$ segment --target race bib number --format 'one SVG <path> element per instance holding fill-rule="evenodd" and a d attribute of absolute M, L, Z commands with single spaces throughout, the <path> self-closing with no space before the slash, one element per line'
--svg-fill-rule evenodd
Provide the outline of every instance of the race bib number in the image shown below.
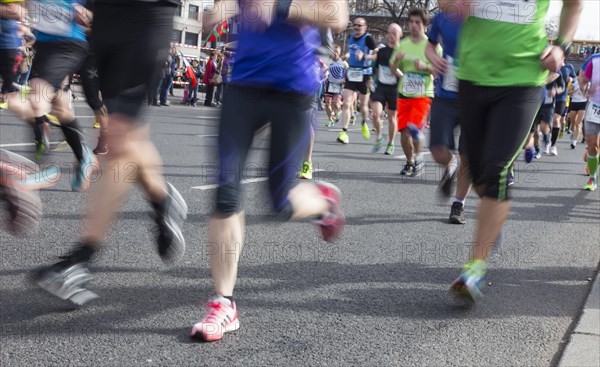
<path fill-rule="evenodd" d="M 327 93 L 334 94 L 340 94 L 342 91 L 342 84 L 340 83 L 333 83 L 329 82 L 327 88 Z"/>
<path fill-rule="evenodd" d="M 378 70 L 378 74 L 377 78 L 379 83 L 387 85 L 396 85 L 398 81 L 397 77 L 393 74 L 389 66 L 379 65 Z"/>
<path fill-rule="evenodd" d="M 456 76 L 456 71 L 457 73 L 458 68 L 454 61 L 454 58 L 448 55 L 447 54 L 446 58 L 448 62 L 448 68 L 446 72 L 443 77 L 442 88 L 447 91 L 454 92 L 458 92 L 459 88 L 459 82 Z"/>
<path fill-rule="evenodd" d="M 36 1 L 29 1 L 29 16 L 32 18 L 33 28 L 41 32 L 52 35 L 61 36 L 69 36 L 72 31 L 73 13 L 70 5 L 64 6 L 65 4 L 56 2 L 52 3 L 48 3 Z"/>
<path fill-rule="evenodd" d="M 349 68 L 347 74 L 348 81 L 353 82 L 362 82 L 363 80 L 363 69 L 361 68 Z"/>
<path fill-rule="evenodd" d="M 471 15 L 478 18 L 495 21 L 517 24 L 533 24 L 536 20 L 535 16 L 538 9 L 537 0 L 479 0 L 472 2 L 472 11 Z"/>
<path fill-rule="evenodd" d="M 597 124 L 600 124 L 600 104 L 594 103 L 590 101 L 586 109 L 585 117 L 585 121 Z"/>
<path fill-rule="evenodd" d="M 409 73 L 404 74 L 402 81 L 402 94 L 407 95 L 416 95 L 421 96 L 425 95 L 425 75 L 420 74 L 416 73 Z"/>

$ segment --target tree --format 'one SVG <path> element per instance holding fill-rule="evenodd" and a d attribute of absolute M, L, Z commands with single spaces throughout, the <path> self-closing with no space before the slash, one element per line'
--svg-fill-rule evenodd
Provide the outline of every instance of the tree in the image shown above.
<path fill-rule="evenodd" d="M 559 22 L 560 22 L 559 16 L 554 16 L 556 17 L 551 17 L 547 19 L 545 29 L 546 29 L 547 37 L 550 39 L 556 39 L 558 35 L 559 26 Z"/>
<path fill-rule="evenodd" d="M 430 13 L 435 11 L 438 7 L 437 0 L 350 0 L 350 6 L 351 12 L 357 15 L 364 14 L 377 14 L 385 17 L 389 17 L 392 22 L 401 23 L 407 16 L 409 10 L 413 7 L 420 7 L 429 11 Z"/>

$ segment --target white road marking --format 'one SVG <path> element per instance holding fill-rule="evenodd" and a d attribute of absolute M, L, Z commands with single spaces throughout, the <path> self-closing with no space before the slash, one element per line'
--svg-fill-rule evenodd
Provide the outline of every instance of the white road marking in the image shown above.
<path fill-rule="evenodd" d="M 257 177 L 255 178 L 245 179 L 241 181 L 241 184 L 246 184 L 260 182 L 266 181 L 270 178 L 266 177 Z M 200 190 L 204 190 L 202 191 L 214 189 L 218 187 L 218 184 L 209 184 L 211 185 L 207 185 L 191 187 L 191 189 Z M 312 171 L 314 172 L 325 171 L 324 169 L 316 169 Z"/>

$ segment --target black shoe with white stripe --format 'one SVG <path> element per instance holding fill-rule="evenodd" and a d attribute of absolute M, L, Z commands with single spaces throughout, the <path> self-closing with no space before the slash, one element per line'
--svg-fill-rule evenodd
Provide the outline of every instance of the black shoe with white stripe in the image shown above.
<path fill-rule="evenodd" d="M 167 182 L 167 194 L 164 202 L 160 205 L 155 205 L 155 214 L 154 218 L 157 225 L 157 241 L 158 251 L 161 258 L 165 263 L 172 263 L 182 257 L 185 251 L 185 240 L 181 230 L 181 226 L 187 217 L 187 205 L 177 189 Z"/>

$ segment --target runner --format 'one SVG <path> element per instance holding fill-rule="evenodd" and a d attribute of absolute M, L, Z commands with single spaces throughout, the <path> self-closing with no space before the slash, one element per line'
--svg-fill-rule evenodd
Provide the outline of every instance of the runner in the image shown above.
<path fill-rule="evenodd" d="M 185 242 L 180 227 L 187 214 L 187 205 L 177 190 L 165 180 L 162 174 L 160 155 L 149 139 L 149 126 L 139 120 L 142 103 L 154 76 L 168 50 L 174 14 L 178 1 L 147 2 L 143 1 L 121 1 L 117 4 L 109 0 L 96 0 L 92 32 L 92 38 L 95 49 L 100 80 L 100 89 L 108 110 L 110 128 L 107 135 L 107 143 L 111 148 L 102 163 L 103 174 L 93 191 L 87 208 L 86 220 L 78 245 L 54 265 L 42 268 L 34 273 L 33 278 L 40 287 L 58 297 L 80 305 L 98 297 L 85 287 L 92 279 L 87 265 L 104 239 L 126 193 L 133 182 L 140 183 L 154 209 L 154 217 L 157 228 L 157 249 L 162 261 L 172 263 L 184 254 Z M 105 174 L 114 171 L 117 166 L 121 175 Z"/>
<path fill-rule="evenodd" d="M 574 78 L 572 82 L 572 88 L 570 91 L 570 100 L 568 117 L 571 122 L 571 143 L 570 145 L 571 149 L 575 149 L 581 133 L 581 126 L 585 113 L 587 103 L 587 99 L 580 87 L 578 78 Z"/>
<path fill-rule="evenodd" d="M 362 120 L 361 128 L 363 137 L 367 140 L 370 138 L 370 131 L 366 122 L 368 111 L 369 90 L 367 84 L 372 74 L 371 62 L 366 56 L 377 52 L 375 41 L 367 31 L 367 24 L 364 18 L 356 18 L 353 22 L 354 33 L 348 39 L 348 51 L 346 58 L 348 62 L 349 68 L 346 74 L 346 82 L 344 86 L 342 110 L 342 129 L 338 136 L 337 141 L 344 144 L 349 144 L 349 138 L 347 133 L 351 117 L 356 107 L 352 107 L 357 103 L 357 93 Z"/>
<path fill-rule="evenodd" d="M 576 76 L 574 68 L 572 64 L 566 64 L 560 68 L 560 73 L 564 81 L 565 89 L 556 96 L 551 138 L 551 146 L 549 150 L 546 150 L 545 154 L 549 154 L 554 156 L 558 156 L 558 150 L 556 144 L 557 140 L 559 139 L 565 125 L 567 110 L 568 89 L 567 86 L 572 83 Z"/>
<path fill-rule="evenodd" d="M 372 150 L 374 152 L 378 152 L 381 148 L 383 140 L 382 130 L 382 114 L 385 106 L 388 118 L 388 144 L 384 154 L 391 155 L 394 151 L 394 144 L 397 126 L 396 114 L 398 93 L 397 89 L 398 79 L 390 67 L 389 62 L 391 56 L 394 50 L 398 45 L 402 36 L 402 30 L 398 24 L 392 23 L 387 30 L 387 37 L 388 45 L 379 49 L 378 53 L 374 55 L 375 59 L 374 73 L 377 77 L 376 86 L 370 102 L 373 117 L 372 119 L 376 134 L 376 140 Z"/>
<path fill-rule="evenodd" d="M 216 207 L 209 221 L 208 238 L 211 268 L 215 291 L 206 304 L 206 315 L 191 328 L 190 336 L 209 341 L 220 340 L 224 333 L 237 330 L 240 324 L 233 296 L 239 261 L 244 241 L 244 216 L 240 209 L 240 181 L 245 162 L 255 132 L 271 121 L 271 138 L 269 172 L 269 184 L 273 206 L 284 220 L 316 217 L 324 239 L 331 242 L 341 233 L 345 220 L 340 205 L 340 192 L 335 186 L 323 183 L 302 182 L 298 184 L 294 179 L 309 136 L 309 124 L 306 111 L 319 82 L 314 69 L 317 48 L 321 45 L 319 31 L 305 24 L 302 15 L 314 14 L 314 6 L 321 10 L 333 5 L 339 10 L 333 19 L 323 10 L 320 19 L 309 19 L 328 26 L 335 32 L 343 31 L 347 20 L 347 1 L 316 1 L 293 0 L 279 2 L 276 19 L 263 21 L 271 24 L 263 31 L 250 27 L 257 22 L 245 19 L 243 11 L 239 16 L 241 22 L 235 65 L 223 104 L 219 129 L 218 147 L 220 163 L 219 185 L 216 195 Z M 237 8 L 238 2 L 232 1 L 225 4 L 209 24 L 217 23 L 226 10 Z M 297 10 L 291 22 L 286 20 L 292 7 Z M 265 1 L 254 1 L 258 6 L 271 5 Z M 260 46 L 269 44 L 269 54 Z"/>
<path fill-rule="evenodd" d="M 587 146 L 587 164 L 589 175 L 588 181 L 584 188 L 586 190 L 592 191 L 597 189 L 597 172 L 599 159 L 598 154 L 598 150 L 600 143 L 600 55 L 594 55 L 587 60 L 585 69 L 580 73 L 578 82 L 582 89 L 587 90 L 589 101 L 585 113 L 585 130 Z"/>
<path fill-rule="evenodd" d="M 454 18 L 445 13 L 441 12 L 434 16 L 430 30 L 427 36 L 429 41 L 426 50 L 426 55 L 432 66 L 434 74 L 438 75 L 435 85 L 435 98 L 432 103 L 430 125 L 430 150 L 435 161 L 444 167 L 444 171 L 438 186 L 438 191 L 443 197 L 450 198 L 456 184 L 456 194 L 451 206 L 449 222 L 453 224 L 465 224 L 464 211 L 464 204 L 471 187 L 468 165 L 468 158 L 465 153 L 464 140 L 461 132 L 458 149 L 460 156 L 460 164 L 452 152 L 455 148 L 455 140 L 454 131 L 460 124 L 460 113 L 458 101 L 458 82 L 456 75 L 458 64 L 456 49 L 459 33 L 462 26 L 462 19 Z M 443 42 L 443 53 L 440 57 L 437 51 L 439 41 Z"/>
<path fill-rule="evenodd" d="M 47 133 L 49 119 L 47 115 L 52 111 L 59 121 L 62 132 L 76 158 L 71 186 L 72 191 L 85 191 L 89 185 L 89 179 L 97 164 L 92 152 L 85 143 L 73 111 L 67 85 L 69 77 L 81 67 L 87 52 L 87 42 L 83 28 L 72 19 L 72 12 L 78 17 L 86 10 L 75 1 L 68 1 L 59 3 L 49 0 L 29 1 L 35 21 L 33 27 L 35 31 L 36 41 L 34 45 L 35 61 L 32 66 L 30 85 L 31 89 L 25 100 L 14 93 L 9 98 L 9 108 L 14 111 L 25 121 L 33 125 L 36 147 L 35 156 L 37 161 L 50 150 Z"/>
<path fill-rule="evenodd" d="M 471 255 L 462 272 L 450 287 L 451 292 L 462 300 L 476 301 L 481 296 L 488 265 L 486 260 L 501 232 L 511 206 L 507 182 L 508 170 L 522 148 L 540 104 L 541 87 L 545 84 L 548 72 L 543 70 L 557 71 L 563 63 L 565 54 L 575 33 L 583 5 L 581 0 L 563 1 L 559 34 L 556 45 L 548 46 L 544 22 L 549 6 L 549 0 L 537 0 L 537 6 L 521 8 L 532 13 L 522 12 L 515 16 L 514 7 L 521 6 L 521 2 L 511 1 L 494 2 L 494 7 L 485 6 L 488 2 L 445 0 L 439 0 L 440 9 L 447 12 L 460 13 L 465 19 L 461 32 L 459 53 L 460 67 L 458 71 L 461 120 L 474 186 L 481 199 Z M 508 113 L 511 117 L 507 124 Z"/>
<path fill-rule="evenodd" d="M 325 108 L 328 118 L 326 125 L 328 127 L 332 127 L 339 121 L 342 103 L 342 97 L 346 72 L 349 68 L 348 63 L 340 58 L 341 52 L 341 46 L 335 45 L 332 60 L 328 67 L 328 76 L 325 88 L 325 94 L 324 98 Z"/>
<path fill-rule="evenodd" d="M 409 12 L 409 36 L 402 40 L 392 55 L 390 62 L 393 68 L 399 68 L 402 73 L 398 87 L 399 93 L 397 112 L 397 128 L 401 135 L 402 147 L 407 161 L 400 174 L 413 177 L 421 175 L 424 165 L 424 160 L 421 154 L 424 137 L 422 130 L 430 108 L 431 100 L 434 95 L 432 71 L 431 65 L 425 56 L 425 50 L 429 40 L 424 32 L 429 20 L 424 10 L 419 8 L 412 8 Z M 441 47 L 437 51 L 441 56 Z"/>
<path fill-rule="evenodd" d="M 525 148 L 525 159 L 526 163 L 530 163 L 534 158 L 538 159 L 541 158 L 539 143 L 539 129 L 543 130 L 543 140 L 546 145 L 546 149 L 549 150 L 550 146 L 550 127 L 555 108 L 555 97 L 560 91 L 564 89 L 563 80 L 559 73 L 550 73 L 548 77 L 547 83 L 545 88 L 542 88 L 542 103 L 537 113 L 528 138 L 526 139 Z"/>

